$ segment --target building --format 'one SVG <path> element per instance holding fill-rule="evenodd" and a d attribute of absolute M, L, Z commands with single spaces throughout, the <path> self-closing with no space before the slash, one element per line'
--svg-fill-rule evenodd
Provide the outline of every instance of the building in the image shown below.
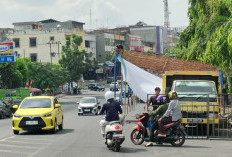
<path fill-rule="evenodd" d="M 102 33 L 100 34 L 96 34 L 96 40 L 97 50 L 96 57 L 100 64 L 101 63 L 105 63 L 106 61 L 111 60 L 111 57 L 114 50 L 115 42 L 115 35 L 113 34 L 106 33 Z"/>
<path fill-rule="evenodd" d="M 84 23 L 73 21 L 60 22 L 52 19 L 36 22 L 29 22 L 13 23 L 15 29 L 7 34 L 7 35 L 10 40 L 15 42 L 15 49 L 18 53 L 20 57 L 30 57 L 32 62 L 45 62 L 58 63 L 59 59 L 61 56 L 61 52 L 62 46 L 66 44 L 66 39 L 73 40 L 71 39 L 72 33 L 82 37 L 85 41 L 85 33 L 83 29 Z M 84 41 L 79 48 L 81 50 L 85 50 L 85 43 Z"/>
<path fill-rule="evenodd" d="M 8 32 L 14 30 L 11 28 L 0 28 L 0 42 L 7 41 L 8 40 L 7 37 Z"/>
<path fill-rule="evenodd" d="M 168 44 L 168 51 L 170 52 L 172 49 L 173 48 L 177 46 L 179 40 L 179 36 L 181 32 L 183 32 L 186 27 L 174 27 L 169 29 L 168 30 L 168 38 L 167 36 Z"/>
<path fill-rule="evenodd" d="M 97 32 L 103 32 L 107 33 L 123 35 L 125 37 L 128 35 L 132 35 L 136 36 L 141 37 L 141 43 L 144 48 L 144 51 L 151 51 L 157 54 L 164 54 L 168 46 L 167 39 L 167 28 L 166 28 L 162 26 L 150 26 L 141 21 L 135 24 L 135 25 L 119 27 L 113 29 L 109 29 L 97 30 Z M 126 41 L 125 44 L 126 47 L 128 47 L 129 41 Z M 140 49 L 139 52 L 141 51 Z"/>
<path fill-rule="evenodd" d="M 92 53 L 92 57 L 91 57 L 92 59 L 97 57 L 97 53 L 96 55 L 97 50 L 96 47 L 97 49 L 96 44 L 96 35 L 92 34 L 90 34 L 86 33 L 85 36 L 85 51 L 88 53 L 92 52 L 90 53 Z"/>
<path fill-rule="evenodd" d="M 126 43 L 126 49 L 132 51 L 140 52 L 144 52 L 144 46 L 142 44 L 141 37 L 139 36 L 132 35 L 128 34 L 126 40 L 127 45 Z"/>

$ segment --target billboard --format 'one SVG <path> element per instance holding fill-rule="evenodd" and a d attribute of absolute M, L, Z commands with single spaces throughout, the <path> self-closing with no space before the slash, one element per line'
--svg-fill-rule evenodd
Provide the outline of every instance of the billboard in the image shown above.
<path fill-rule="evenodd" d="M 0 54 L 7 54 L 15 52 L 14 51 L 14 43 L 12 42 L 0 42 Z"/>

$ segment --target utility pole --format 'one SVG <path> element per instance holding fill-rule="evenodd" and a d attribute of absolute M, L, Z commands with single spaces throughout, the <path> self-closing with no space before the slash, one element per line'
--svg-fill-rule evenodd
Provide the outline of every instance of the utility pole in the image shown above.
<path fill-rule="evenodd" d="M 52 62 L 52 55 L 51 48 L 52 42 L 50 41 L 51 42 L 46 43 L 50 45 L 50 54 L 51 64 Z"/>
<path fill-rule="evenodd" d="M 60 58 L 60 52 L 59 45 L 62 43 L 59 41 L 55 43 L 58 44 L 58 58 Z"/>

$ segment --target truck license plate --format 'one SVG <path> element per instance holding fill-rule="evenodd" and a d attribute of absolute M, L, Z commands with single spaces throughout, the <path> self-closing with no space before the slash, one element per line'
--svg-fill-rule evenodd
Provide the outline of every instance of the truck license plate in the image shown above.
<path fill-rule="evenodd" d="M 26 121 L 26 125 L 38 125 L 38 121 Z"/>
<path fill-rule="evenodd" d="M 188 122 L 194 122 L 198 123 L 204 121 L 200 118 L 191 118 L 193 119 L 188 119 Z"/>

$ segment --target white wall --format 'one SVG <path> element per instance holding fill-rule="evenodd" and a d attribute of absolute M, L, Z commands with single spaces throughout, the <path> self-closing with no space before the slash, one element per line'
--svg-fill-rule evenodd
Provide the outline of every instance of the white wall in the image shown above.
<path fill-rule="evenodd" d="M 51 62 L 50 47 L 49 43 L 50 41 L 50 37 L 54 35 L 54 42 L 58 41 L 62 43 L 59 46 L 59 51 L 61 54 L 62 46 L 63 45 L 65 45 L 66 41 L 65 36 L 66 38 L 66 35 L 76 34 L 81 36 L 84 38 L 84 32 L 85 31 L 77 29 L 79 30 L 74 30 L 34 30 L 16 31 L 15 30 L 13 34 L 8 34 L 8 39 L 9 37 L 12 41 L 14 37 L 15 38 L 19 38 L 20 40 L 20 47 L 15 49 L 16 52 L 17 50 L 19 55 L 20 53 L 20 57 L 30 57 L 30 54 L 37 54 L 37 62 Z M 30 40 L 28 40 L 32 37 L 36 37 L 37 46 L 35 47 L 30 47 Z M 51 51 L 53 52 L 58 53 L 58 50 L 58 44 L 52 44 L 51 47 Z M 59 57 L 60 56 L 56 53 L 55 57 L 52 57 L 52 63 L 58 63 Z M 80 49 L 84 49 L 84 42 L 83 42 Z"/>

